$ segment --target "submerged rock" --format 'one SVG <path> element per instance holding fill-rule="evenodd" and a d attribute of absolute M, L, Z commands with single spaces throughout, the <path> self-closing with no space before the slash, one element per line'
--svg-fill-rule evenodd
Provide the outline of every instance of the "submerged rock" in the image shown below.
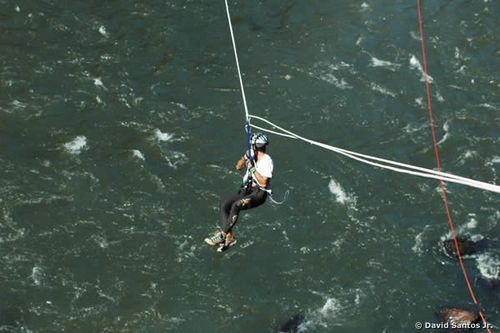
<path fill-rule="evenodd" d="M 472 255 L 480 251 L 484 248 L 485 240 L 476 241 L 478 242 L 465 238 L 461 237 L 457 239 L 458 245 L 460 252 L 462 256 Z M 454 258 L 458 258 L 454 240 L 452 239 L 448 239 L 443 242 L 443 246 L 446 254 Z"/>
<path fill-rule="evenodd" d="M 300 325 L 301 325 L 305 318 L 302 314 L 296 314 L 281 326 L 279 330 L 280 333 L 298 333 Z"/>

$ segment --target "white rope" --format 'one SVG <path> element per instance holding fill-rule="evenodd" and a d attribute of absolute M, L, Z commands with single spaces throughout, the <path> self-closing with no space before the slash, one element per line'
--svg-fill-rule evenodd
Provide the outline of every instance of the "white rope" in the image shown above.
<path fill-rule="evenodd" d="M 462 177 L 447 173 L 437 171 L 415 166 L 397 162 L 376 157 L 359 153 L 354 152 L 347 150 L 326 145 L 329 147 L 333 148 L 333 151 L 361 157 L 371 160 L 373 160 L 385 163 L 392 165 L 396 165 L 410 169 L 422 171 L 426 173 L 434 174 L 439 176 L 443 176 L 460 180 L 470 182 L 474 182 L 478 184 L 485 185 L 483 184 L 492 185 L 489 184 Z M 274 132 L 276 134 L 289 137 L 298 138 L 302 139 L 310 143 L 314 142 L 318 145 L 324 145 L 324 144 L 311 140 L 303 138 L 294 134 L 295 136 Z M 287 131 L 280 127 L 276 127 L 276 125 L 272 123 L 261 117 L 255 116 L 250 117 L 260 120 L 269 124 L 272 126 L 284 131 L 291 133 L 292 132 Z M 257 128 L 268 131 L 270 130 L 265 129 L 255 126 Z"/>
<path fill-rule="evenodd" d="M 247 106 L 246 98 L 244 89 L 242 77 L 240 69 L 238 57 L 235 40 L 232 26 L 231 19 L 228 2 L 225 0 L 225 4 L 226 8 L 228 23 L 232 42 L 235 60 L 236 62 L 237 69 L 240 85 L 243 102 L 244 105 L 245 115 L 247 123 L 251 122 L 250 121 L 249 114 Z"/>
<path fill-rule="evenodd" d="M 250 115 L 250 118 L 256 119 L 268 124 L 285 133 L 281 133 L 253 125 L 250 126 L 266 132 L 300 140 L 335 152 L 355 160 L 374 166 L 402 173 L 428 178 L 436 179 L 465 185 L 493 192 L 500 193 L 500 186 L 479 181 L 442 172 L 424 168 L 384 159 L 339 148 L 312 140 L 305 138 L 283 128 L 261 117 Z M 419 170 L 417 171 L 409 171 L 411 170 Z M 381 163 L 371 162 L 376 161 Z M 399 167 L 389 166 L 394 165 Z"/>
<path fill-rule="evenodd" d="M 251 127 L 264 131 L 270 133 L 277 135 L 294 139 L 297 139 L 297 137 L 290 135 L 281 133 L 267 129 L 260 127 L 256 125 L 252 124 Z M 254 116 L 249 116 L 252 117 Z"/>

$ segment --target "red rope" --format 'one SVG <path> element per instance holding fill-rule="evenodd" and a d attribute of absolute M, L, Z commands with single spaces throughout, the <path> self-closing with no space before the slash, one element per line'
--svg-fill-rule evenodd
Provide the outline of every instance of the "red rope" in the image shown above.
<path fill-rule="evenodd" d="M 440 179 L 439 182 L 446 213 L 449 223 L 450 230 L 453 237 L 456 251 L 459 263 L 467 285 L 471 297 L 475 305 L 477 306 L 479 314 L 487 331 L 491 333 L 491 331 L 475 295 L 468 277 L 462 257 L 459 247 L 456 233 L 447 198 L 444 182 Z M 420 33 L 421 47 L 423 62 L 423 66 L 425 79 L 425 83 L 429 116 L 435 156 L 438 171 L 441 171 L 441 166 L 437 141 L 435 131 L 435 126 L 433 117 L 428 76 L 427 65 L 423 32 L 423 25 L 421 15 L 421 11 L 420 0 L 417 0 L 418 17 Z"/>

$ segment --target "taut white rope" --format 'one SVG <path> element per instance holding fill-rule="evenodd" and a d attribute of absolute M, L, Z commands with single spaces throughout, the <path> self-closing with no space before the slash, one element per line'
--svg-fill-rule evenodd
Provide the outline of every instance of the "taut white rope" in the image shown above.
<path fill-rule="evenodd" d="M 268 124 L 274 128 L 283 132 L 281 133 L 260 127 L 252 124 L 251 126 L 260 130 L 270 133 L 300 140 L 335 152 L 361 162 L 364 163 L 397 172 L 428 178 L 436 179 L 465 185 L 493 192 L 500 193 L 500 186 L 463 177 L 458 176 L 451 174 L 415 166 L 393 161 L 372 156 L 351 151 L 339 148 L 302 137 L 275 124 L 261 117 L 249 115 L 250 118 L 256 119 Z M 372 162 L 373 161 L 381 162 L 380 163 Z M 389 166 L 394 165 L 399 167 Z M 417 171 L 410 171 L 412 170 L 419 170 Z"/>
<path fill-rule="evenodd" d="M 242 77 L 240 69 L 237 51 L 234 35 L 232 27 L 231 18 L 228 4 L 227 0 L 225 0 L 225 4 L 226 8 L 228 23 L 232 42 L 234 54 L 235 59 L 236 63 L 240 86 L 243 101 L 245 113 L 246 121 L 248 124 L 250 121 L 249 114 L 247 105 L 245 92 L 244 89 Z"/>

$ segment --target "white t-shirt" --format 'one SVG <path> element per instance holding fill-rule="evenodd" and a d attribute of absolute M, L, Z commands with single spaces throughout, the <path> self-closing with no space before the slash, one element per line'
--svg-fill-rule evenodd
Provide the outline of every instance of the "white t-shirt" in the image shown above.
<path fill-rule="evenodd" d="M 263 157 L 258 160 L 255 166 L 257 172 L 261 175 L 267 178 L 272 178 L 273 169 L 274 167 L 272 159 L 267 153 Z"/>
<path fill-rule="evenodd" d="M 271 157 L 266 154 L 256 162 L 255 168 L 258 173 L 263 176 L 270 179 L 272 176 L 274 166 Z M 244 175 L 242 184 L 243 186 L 248 183 L 250 175 L 249 171 Z M 253 183 L 258 183 L 257 179 L 253 176 L 252 179 Z"/>

